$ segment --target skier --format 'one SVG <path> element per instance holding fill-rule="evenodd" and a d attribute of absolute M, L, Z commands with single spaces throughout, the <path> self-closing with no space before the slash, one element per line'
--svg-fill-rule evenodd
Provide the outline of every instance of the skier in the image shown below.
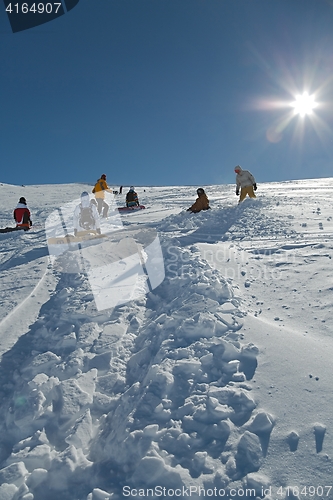
<path fill-rule="evenodd" d="M 254 191 L 256 191 L 257 187 L 255 179 L 251 172 L 244 170 L 238 165 L 237 165 L 234 170 L 236 174 L 236 195 L 239 196 L 239 191 L 241 188 L 239 203 L 243 201 L 248 194 L 250 198 L 256 198 Z"/>
<path fill-rule="evenodd" d="M 198 197 L 195 202 L 191 207 L 186 210 L 195 213 L 199 212 L 202 210 L 206 210 L 210 209 L 209 202 L 208 198 L 203 188 L 198 188 L 197 191 Z"/>
<path fill-rule="evenodd" d="M 16 227 L 13 228 L 9 227 L 0 230 L 1 233 L 5 233 L 20 230 L 28 231 L 32 225 L 31 216 L 29 208 L 27 207 L 27 203 L 25 197 L 21 197 L 14 211 L 13 215 L 16 222 Z"/>
<path fill-rule="evenodd" d="M 112 193 L 112 191 L 109 187 L 106 181 L 106 174 L 102 174 L 100 178 L 97 181 L 92 191 L 95 195 L 96 200 L 98 205 L 98 213 L 102 215 L 105 219 L 107 217 L 109 206 L 105 201 L 105 191 Z"/>
<path fill-rule="evenodd" d="M 84 191 L 81 195 L 81 203 L 75 208 L 74 213 L 73 223 L 74 227 L 74 236 L 80 236 L 80 232 L 85 232 L 90 230 L 94 231 L 98 234 L 101 234 L 99 216 L 95 200 L 89 200 L 89 196 L 88 192 Z"/>
<path fill-rule="evenodd" d="M 126 206 L 128 207 L 137 206 L 141 205 L 139 203 L 138 196 L 133 186 L 131 186 L 126 196 Z"/>
<path fill-rule="evenodd" d="M 119 194 L 122 194 L 123 186 L 120 186 L 119 190 Z"/>

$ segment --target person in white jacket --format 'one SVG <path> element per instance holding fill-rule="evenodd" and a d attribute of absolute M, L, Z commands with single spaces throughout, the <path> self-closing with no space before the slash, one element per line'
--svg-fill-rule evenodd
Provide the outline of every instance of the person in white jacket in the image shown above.
<path fill-rule="evenodd" d="M 234 170 L 236 174 L 236 195 L 238 196 L 240 191 L 239 203 L 243 201 L 247 195 L 251 198 L 256 198 L 254 191 L 256 191 L 257 187 L 255 179 L 251 172 L 244 170 L 238 165 L 237 165 Z"/>
<path fill-rule="evenodd" d="M 74 211 L 73 223 L 74 227 L 74 236 L 80 235 L 80 231 L 85 233 L 90 230 L 96 231 L 96 233 L 101 234 L 100 225 L 100 221 L 98 212 L 95 200 L 90 201 L 88 192 L 83 192 L 81 195 L 81 203 L 77 205 Z"/>

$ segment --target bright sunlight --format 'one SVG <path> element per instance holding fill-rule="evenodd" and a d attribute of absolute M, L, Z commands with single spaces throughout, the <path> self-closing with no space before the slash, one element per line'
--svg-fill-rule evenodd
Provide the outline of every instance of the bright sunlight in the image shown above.
<path fill-rule="evenodd" d="M 296 96 L 296 100 L 290 105 L 294 108 L 294 113 L 302 117 L 312 114 L 313 110 L 317 105 L 317 104 L 314 99 L 314 95 L 310 95 L 306 92 L 305 92 L 301 95 Z"/>

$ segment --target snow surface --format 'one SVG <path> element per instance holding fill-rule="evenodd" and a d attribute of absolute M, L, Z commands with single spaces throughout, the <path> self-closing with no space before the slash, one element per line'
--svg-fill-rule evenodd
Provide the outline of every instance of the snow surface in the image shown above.
<path fill-rule="evenodd" d="M 156 230 L 163 253 L 165 277 L 161 284 L 146 294 L 144 285 L 136 298 L 113 308 L 97 307 L 87 272 L 67 272 L 49 257 L 44 225 L 47 218 L 63 204 L 77 202 L 81 192 L 92 188 L 83 184 L 32 186 L 0 185 L 1 227 L 13 225 L 12 212 L 20 195 L 27 198 L 34 224 L 32 231 L 0 234 L 1 321 L 0 326 L 1 367 L 0 500 L 95 500 L 133 498 L 214 497 L 228 499 L 333 499 L 332 385 L 333 381 L 332 257 L 333 253 L 333 178 L 258 185 L 258 197 L 238 205 L 233 186 L 206 186 L 213 210 L 194 214 L 184 211 L 196 198 L 196 187 L 137 187 L 139 198 L 147 210 L 121 216 L 123 231 Z M 102 221 L 102 232 L 108 232 L 112 217 Z M 124 197 L 117 196 L 115 202 L 122 206 Z"/>

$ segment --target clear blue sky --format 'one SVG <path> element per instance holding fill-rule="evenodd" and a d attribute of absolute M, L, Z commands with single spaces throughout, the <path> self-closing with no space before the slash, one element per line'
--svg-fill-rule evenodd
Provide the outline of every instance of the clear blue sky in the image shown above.
<path fill-rule="evenodd" d="M 236 164 L 252 171 L 258 182 L 333 176 L 333 2 L 329 0 L 80 0 L 78 5 L 62 17 L 41 26 L 13 34 L 2 1 L 0 7 L 0 63 L 1 67 L 0 118 L 0 182 L 19 184 L 85 182 L 94 183 L 101 173 L 106 173 L 110 185 L 160 185 L 183 184 L 203 185 L 235 182 L 233 169 Z M 318 105 L 311 116 L 290 116 L 292 108 L 287 106 L 303 91 L 314 93 Z"/>

